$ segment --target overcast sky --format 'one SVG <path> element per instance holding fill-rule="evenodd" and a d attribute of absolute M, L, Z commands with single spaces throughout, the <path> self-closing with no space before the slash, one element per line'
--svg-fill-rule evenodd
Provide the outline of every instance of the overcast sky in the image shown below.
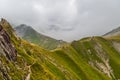
<path fill-rule="evenodd" d="M 6 19 L 11 23 L 15 25 L 24 24 L 30 25 L 39 32 L 47 35 L 57 39 L 61 39 L 63 40 L 70 41 L 82 38 L 83 37 L 97 35 L 102 35 L 107 32 L 119 26 L 120 26 L 120 0 L 0 0 L 0 17 L 2 17 Z"/>

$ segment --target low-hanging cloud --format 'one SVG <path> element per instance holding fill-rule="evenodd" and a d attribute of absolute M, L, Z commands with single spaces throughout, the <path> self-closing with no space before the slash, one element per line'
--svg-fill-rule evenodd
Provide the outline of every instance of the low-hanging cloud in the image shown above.
<path fill-rule="evenodd" d="M 120 24 L 120 1 L 118 0 L 0 0 L 0 17 L 6 18 L 9 21 L 13 24 L 15 25 L 24 24 L 30 25 L 39 32 L 55 38 L 58 39 L 62 39 L 68 41 L 74 40 L 76 39 L 80 39 L 81 37 L 97 35 L 101 35 L 107 32 L 108 31 L 113 29 L 119 26 Z"/>

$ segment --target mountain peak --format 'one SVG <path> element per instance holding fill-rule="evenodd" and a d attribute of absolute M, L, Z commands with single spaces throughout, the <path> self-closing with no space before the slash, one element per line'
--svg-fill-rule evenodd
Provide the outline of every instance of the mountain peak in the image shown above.
<path fill-rule="evenodd" d="M 28 41 L 36 44 L 41 46 L 42 47 L 46 49 L 54 49 L 60 46 L 61 46 L 62 43 L 66 43 L 65 42 L 61 40 L 57 40 L 50 37 L 37 32 L 37 31 L 32 28 L 31 26 L 27 26 L 26 24 L 22 24 L 16 27 L 15 28 L 17 35 L 22 38 Z"/>
<path fill-rule="evenodd" d="M 3 18 L 1 18 L 1 23 L 6 23 L 7 21 Z"/>

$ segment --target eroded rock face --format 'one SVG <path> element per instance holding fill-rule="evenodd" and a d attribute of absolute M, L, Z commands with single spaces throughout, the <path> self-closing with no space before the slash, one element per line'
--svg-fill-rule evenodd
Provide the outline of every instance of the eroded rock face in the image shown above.
<path fill-rule="evenodd" d="M 12 43 L 10 37 L 6 31 L 4 29 L 2 25 L 2 23 L 0 23 L 0 49 L 1 47 L 0 51 L 1 49 L 0 53 L 6 56 L 6 58 L 12 61 L 15 61 L 17 57 L 17 52 Z M 3 19 L 5 21 L 3 18 L 1 22 L 3 22 Z"/>

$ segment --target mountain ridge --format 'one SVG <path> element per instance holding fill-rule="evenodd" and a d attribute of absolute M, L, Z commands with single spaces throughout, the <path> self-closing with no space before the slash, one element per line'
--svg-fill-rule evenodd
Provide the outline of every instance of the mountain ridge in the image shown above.
<path fill-rule="evenodd" d="M 17 51 L 17 55 L 15 61 L 8 60 L 6 56 L 2 54 L 1 49 L 0 50 L 0 79 L 3 80 L 119 80 L 120 78 L 120 69 L 119 71 L 120 65 L 120 53 L 118 45 L 119 47 L 120 45 L 120 39 L 116 40 L 115 38 L 114 40 L 106 38 L 100 37 L 91 37 L 80 39 L 82 40 L 74 41 L 70 44 L 66 44 L 60 47 L 53 50 L 46 50 L 35 44 L 31 43 L 28 42 L 16 36 L 16 35 L 10 24 L 5 20 L 4 24 L 0 22 L 0 24 L 4 29 L 7 33 L 10 38 L 10 43 L 14 46 L 13 48 Z M 13 52 L 8 51 L 10 55 Z M 7 47 L 3 47 L 6 49 L 7 49 Z M 6 45 L 9 46 L 9 44 Z M 7 43 L 6 41 L 5 44 Z M 1 37 L 1 33 L 0 35 Z M 0 46 L 1 48 L 1 44 Z"/>
<path fill-rule="evenodd" d="M 108 36 L 108 37 L 112 36 L 116 36 L 120 35 L 120 27 L 116 28 L 105 34 L 102 36 Z"/>

